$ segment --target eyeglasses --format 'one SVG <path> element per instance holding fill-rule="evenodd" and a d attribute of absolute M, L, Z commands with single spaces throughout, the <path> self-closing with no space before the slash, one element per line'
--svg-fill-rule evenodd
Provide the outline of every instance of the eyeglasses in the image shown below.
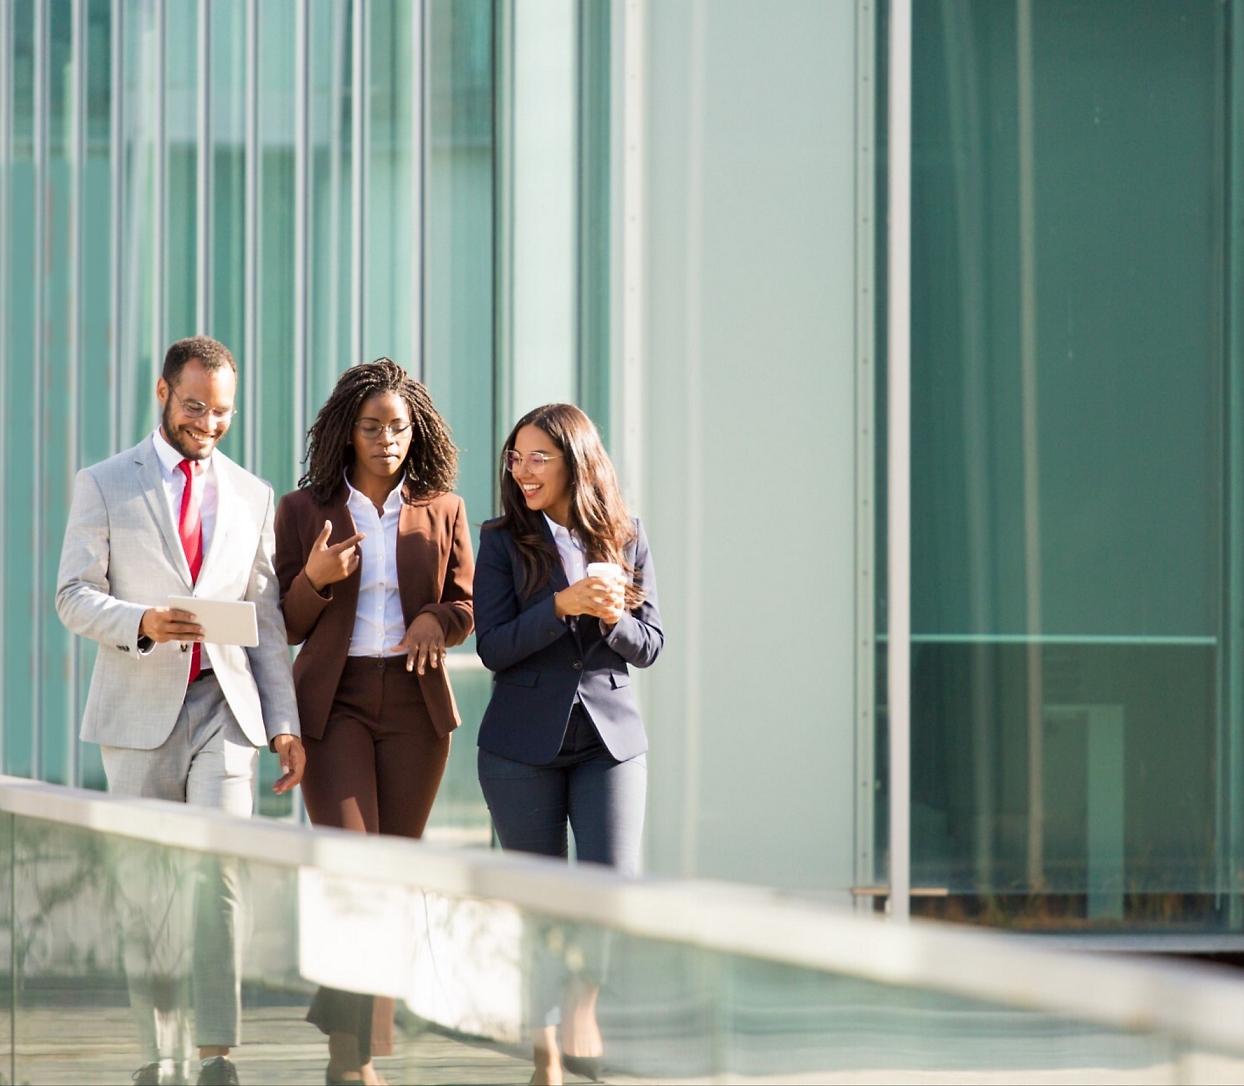
<path fill-rule="evenodd" d="M 412 428 L 410 421 L 402 422 L 396 422 L 386 425 L 371 421 L 356 422 L 356 430 L 368 440 L 375 440 L 385 433 L 395 439 L 400 437 Z"/>
<path fill-rule="evenodd" d="M 209 413 L 208 405 L 196 400 L 186 400 L 179 396 L 173 387 L 169 385 L 169 392 L 180 404 L 183 414 L 189 419 L 200 419 Z M 238 414 L 238 409 L 234 408 L 210 410 L 212 418 L 223 423 L 227 423 Z"/>
<path fill-rule="evenodd" d="M 503 468 L 514 474 L 526 463 L 527 469 L 533 476 L 542 474 L 548 461 L 559 458 L 562 454 L 547 454 L 539 452 L 533 452 L 525 457 L 513 450 L 507 450 L 502 457 Z"/>

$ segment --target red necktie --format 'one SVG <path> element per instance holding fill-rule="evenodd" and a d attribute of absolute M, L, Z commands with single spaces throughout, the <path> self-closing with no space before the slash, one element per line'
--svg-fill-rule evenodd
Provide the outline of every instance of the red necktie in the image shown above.
<path fill-rule="evenodd" d="M 202 528 L 200 516 L 200 496 L 195 490 L 193 483 L 195 476 L 201 474 L 201 465 L 184 458 L 178 466 L 186 478 L 181 501 L 178 532 L 192 577 L 192 582 L 196 581 L 202 564 Z M 201 669 L 201 643 L 193 643 L 191 663 L 188 682 L 194 682 Z"/>

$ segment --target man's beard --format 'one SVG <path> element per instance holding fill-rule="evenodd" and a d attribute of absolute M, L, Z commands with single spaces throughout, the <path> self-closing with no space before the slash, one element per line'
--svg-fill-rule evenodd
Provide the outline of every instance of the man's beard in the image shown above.
<path fill-rule="evenodd" d="M 172 404 L 171 395 L 163 406 L 161 416 L 161 430 L 166 440 L 184 459 L 195 461 L 206 459 L 214 449 L 215 443 L 208 449 L 188 448 L 182 441 L 179 433 L 174 427 L 171 420 Z M 224 434 L 218 434 L 218 439 Z"/>

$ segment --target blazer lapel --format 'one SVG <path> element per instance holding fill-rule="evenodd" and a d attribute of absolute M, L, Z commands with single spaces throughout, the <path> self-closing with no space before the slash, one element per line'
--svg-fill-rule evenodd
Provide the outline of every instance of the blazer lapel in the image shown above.
<path fill-rule="evenodd" d="M 421 571 L 437 571 L 440 563 L 439 547 L 431 534 L 427 504 L 411 504 L 404 500 L 400 506 L 396 550 L 399 594 L 402 606 L 404 620 L 407 626 L 413 621 L 419 607 L 420 589 L 428 588 L 428 577 Z"/>
<path fill-rule="evenodd" d="M 163 540 L 173 566 L 189 588 L 193 583 L 183 547 L 168 504 L 164 481 L 157 454 L 150 438 L 138 445 L 135 458 L 138 468 L 137 477 L 152 516 Z"/>
<path fill-rule="evenodd" d="M 569 587 L 569 582 L 564 569 L 556 541 L 545 517 L 542 513 L 539 519 L 539 526 L 547 543 L 554 553 L 555 560 L 548 588 L 551 594 Z"/>
<path fill-rule="evenodd" d="M 343 484 L 338 495 L 329 506 L 327 518 L 332 522 L 333 528 L 328 543 L 331 546 L 344 541 L 357 533 L 357 528 L 347 504 L 348 492 Z M 333 585 L 333 595 L 339 612 L 343 612 L 349 616 L 349 632 L 353 631 L 354 617 L 357 611 L 362 566 L 361 561 L 355 571 L 343 580 Z M 317 527 L 316 536 L 322 528 L 322 524 Z M 347 632 L 347 642 L 350 636 Z"/>
<path fill-rule="evenodd" d="M 555 559 L 549 583 L 542 592 L 538 594 L 537 598 L 543 598 L 569 587 L 569 583 L 556 542 L 546 518 L 542 514 L 539 520 L 540 528 L 548 544 L 553 550 Z M 579 624 L 580 616 L 572 616 L 569 621 L 570 630 L 577 643 L 581 644 Z"/>

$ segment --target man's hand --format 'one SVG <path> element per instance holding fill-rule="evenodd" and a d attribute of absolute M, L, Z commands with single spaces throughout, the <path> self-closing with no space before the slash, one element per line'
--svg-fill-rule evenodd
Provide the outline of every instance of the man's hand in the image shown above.
<path fill-rule="evenodd" d="M 411 624 L 401 642 L 392 650 L 407 652 L 407 671 L 416 670 L 419 675 L 424 675 L 426 664 L 430 663 L 433 668 L 437 668 L 443 663 L 446 653 L 446 641 L 444 632 L 439 621 L 432 612 L 422 612 Z"/>
<path fill-rule="evenodd" d="M 300 783 L 305 770 L 306 756 L 300 738 L 289 734 L 283 734 L 273 738 L 272 745 L 279 758 L 283 776 L 274 783 L 273 790 L 278 795 L 288 791 Z"/>
<path fill-rule="evenodd" d="M 357 546 L 366 536 L 362 533 L 358 533 L 339 543 L 329 546 L 328 542 L 332 529 L 331 521 L 326 520 L 320 534 L 313 544 L 305 565 L 306 576 L 317 593 L 321 593 L 326 586 L 343 580 L 357 570 L 362 554 Z"/>
<path fill-rule="evenodd" d="M 186 611 L 164 607 L 148 608 L 144 614 L 139 629 L 139 636 L 160 643 L 174 641 L 185 642 L 203 642 L 205 634 L 204 628 L 197 624 L 195 614 Z"/>

